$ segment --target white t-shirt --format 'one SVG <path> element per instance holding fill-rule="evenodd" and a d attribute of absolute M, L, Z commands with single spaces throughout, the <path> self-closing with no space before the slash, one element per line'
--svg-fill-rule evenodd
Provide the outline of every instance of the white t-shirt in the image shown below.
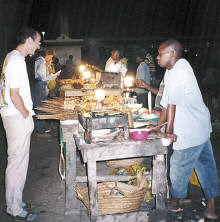
<path fill-rule="evenodd" d="M 179 59 L 176 63 L 172 69 L 166 71 L 164 79 L 165 86 L 161 102 L 161 105 L 166 108 L 168 104 L 176 105 L 176 110 L 174 124 L 174 132 L 177 136 L 177 141 L 173 143 L 173 149 L 178 150 L 184 149 L 202 144 L 210 137 L 211 130 L 210 114 L 208 109 L 204 104 L 200 90 L 195 76 L 191 66 L 185 59 Z"/>
<path fill-rule="evenodd" d="M 120 60 L 119 62 L 115 64 L 114 60 L 110 57 L 107 61 L 106 63 L 105 70 L 107 72 L 111 72 L 120 73 L 121 75 L 121 88 L 123 88 L 123 83 L 125 75 L 127 71 L 127 69 L 124 63 Z"/>
<path fill-rule="evenodd" d="M 125 77 L 125 75 L 127 71 L 127 69 L 123 62 L 121 60 L 117 63 L 115 64 L 114 60 L 110 57 L 107 61 L 106 63 L 105 70 L 105 71 L 110 72 L 121 73 L 123 77 L 124 75 Z"/>
<path fill-rule="evenodd" d="M 2 116 L 6 116 L 18 114 L 20 113 L 15 107 L 12 102 L 10 98 L 10 88 L 19 88 L 19 93 L 23 100 L 24 104 L 26 108 L 31 114 L 32 115 L 34 115 L 32 99 L 31 98 L 30 88 L 28 76 L 26 67 L 25 58 L 16 50 L 14 50 L 7 54 L 5 61 L 5 78 L 6 86 L 5 95 L 5 99 L 8 105 L 0 110 L 0 112 Z"/>

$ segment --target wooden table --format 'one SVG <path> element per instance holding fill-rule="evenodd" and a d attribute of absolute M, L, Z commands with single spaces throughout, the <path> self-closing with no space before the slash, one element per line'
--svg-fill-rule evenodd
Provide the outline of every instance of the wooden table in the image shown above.
<path fill-rule="evenodd" d="M 75 139 L 77 146 L 81 153 L 84 163 L 87 163 L 88 179 L 89 194 L 91 214 L 91 220 L 95 222 L 98 217 L 98 212 L 97 189 L 97 178 L 96 161 L 103 161 L 113 159 L 118 159 L 139 157 L 146 156 L 153 156 L 153 169 L 152 190 L 152 194 L 156 194 L 156 209 L 165 209 L 165 205 L 167 186 L 166 166 L 165 161 L 165 155 L 167 152 L 167 148 L 162 145 L 161 139 L 156 139 L 149 142 L 135 142 L 130 140 L 126 140 L 118 142 L 113 141 L 109 143 L 86 144 L 83 139 L 79 137 L 75 137 Z"/>

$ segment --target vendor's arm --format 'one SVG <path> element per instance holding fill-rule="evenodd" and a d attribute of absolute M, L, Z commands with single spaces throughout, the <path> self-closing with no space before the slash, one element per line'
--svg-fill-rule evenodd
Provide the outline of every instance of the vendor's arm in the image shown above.
<path fill-rule="evenodd" d="M 91 68 L 95 71 L 99 72 L 103 72 L 105 71 L 96 66 L 92 65 Z"/>
<path fill-rule="evenodd" d="M 19 93 L 19 88 L 10 88 L 10 98 L 12 102 L 15 107 L 21 114 L 24 118 L 27 118 L 29 116 L 29 112 L 26 108 L 24 104 L 23 100 Z"/>
<path fill-rule="evenodd" d="M 159 90 L 156 88 L 152 87 L 144 81 L 140 79 L 137 79 L 136 82 L 136 87 L 141 88 L 147 89 L 147 90 L 156 95 L 157 95 Z"/>
<path fill-rule="evenodd" d="M 59 76 L 61 71 L 56 72 L 58 73 L 51 73 L 46 76 L 46 81 L 54 80 Z"/>
<path fill-rule="evenodd" d="M 161 113 L 160 112 L 160 117 L 158 121 L 158 124 L 156 125 L 160 125 L 166 122 L 167 118 L 167 109 L 163 107 Z"/>
<path fill-rule="evenodd" d="M 176 105 L 174 105 L 168 104 L 167 111 L 167 120 L 168 124 L 167 122 L 166 133 L 166 138 L 170 139 L 172 144 L 174 142 L 175 142 L 177 138 L 178 137 L 174 134 L 173 133 L 173 126 L 175 117 Z"/>
<path fill-rule="evenodd" d="M 159 114 L 160 117 L 157 124 L 158 126 L 161 125 L 166 122 L 167 118 L 167 109 L 166 108 L 162 108 L 161 112 L 160 110 L 160 116 Z M 156 132 L 161 133 L 160 131 L 160 127 L 155 128 L 155 126 L 152 126 L 153 129 L 154 127 L 154 131 L 158 131 Z"/>
<path fill-rule="evenodd" d="M 156 109 L 153 109 L 152 113 L 158 116 L 162 115 L 161 114 L 161 111 Z"/>

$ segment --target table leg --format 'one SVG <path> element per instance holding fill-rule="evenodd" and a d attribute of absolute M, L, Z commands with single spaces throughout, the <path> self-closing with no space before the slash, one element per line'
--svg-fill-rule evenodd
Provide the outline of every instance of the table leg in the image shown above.
<path fill-rule="evenodd" d="M 152 193 L 156 194 L 156 209 L 165 209 L 165 205 L 167 188 L 167 177 L 165 161 L 164 155 L 156 155 L 154 160 L 153 161 L 153 174 L 152 189 Z"/>
<path fill-rule="evenodd" d="M 92 158 L 92 156 L 91 154 L 91 158 L 89 158 L 87 162 L 88 176 L 88 180 L 89 196 L 89 200 L 91 216 L 91 220 L 94 221 L 95 217 L 98 216 L 98 196 L 97 191 L 98 193 L 97 184 L 97 179 L 96 164 L 96 160 Z M 90 156 L 89 154 L 88 156 Z"/>
<path fill-rule="evenodd" d="M 74 133 L 76 128 L 78 128 L 78 124 L 76 125 L 72 124 L 74 125 L 61 125 L 63 137 L 63 141 L 65 142 L 66 152 L 65 156 L 66 170 L 65 192 L 65 212 L 66 216 L 68 214 L 79 213 L 79 205 L 78 201 L 79 201 L 76 196 L 76 193 L 74 189 L 76 185 L 76 145 L 73 136 Z"/>
<path fill-rule="evenodd" d="M 129 128 L 127 124 L 125 127 L 124 125 L 124 139 L 127 140 L 129 139 Z"/>

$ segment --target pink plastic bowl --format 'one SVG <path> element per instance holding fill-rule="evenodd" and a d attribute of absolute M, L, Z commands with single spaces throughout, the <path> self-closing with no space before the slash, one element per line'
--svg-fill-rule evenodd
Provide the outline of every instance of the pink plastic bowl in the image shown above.
<path fill-rule="evenodd" d="M 146 140 L 148 136 L 148 132 L 146 131 L 139 131 L 141 130 L 137 131 L 139 130 L 131 132 L 130 131 L 130 135 L 132 139 L 132 140 L 137 141 L 145 141 Z"/>

